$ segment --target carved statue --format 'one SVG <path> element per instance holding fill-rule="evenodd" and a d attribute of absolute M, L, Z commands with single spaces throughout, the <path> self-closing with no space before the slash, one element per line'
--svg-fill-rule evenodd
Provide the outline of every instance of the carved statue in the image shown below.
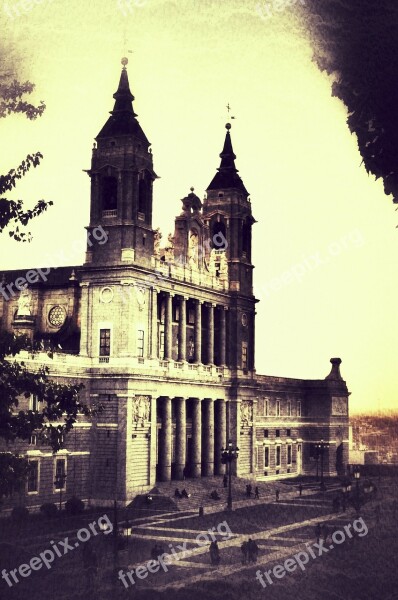
<path fill-rule="evenodd" d="M 160 254 L 160 243 L 162 238 L 162 234 L 159 227 L 155 230 L 154 239 L 154 254 L 155 256 L 159 256 Z"/>
<path fill-rule="evenodd" d="M 21 291 L 18 301 L 17 316 L 31 316 L 32 312 L 31 310 L 32 306 L 32 295 L 31 291 L 27 288 L 26 288 Z"/>
<path fill-rule="evenodd" d="M 139 425 L 144 426 L 146 422 L 150 421 L 150 396 L 137 396 L 133 398 L 132 413 L 132 417 L 133 423 L 137 426 Z"/>
<path fill-rule="evenodd" d="M 253 405 L 252 401 L 244 400 L 241 403 L 241 427 L 245 425 L 251 425 L 253 422 Z"/>
<path fill-rule="evenodd" d="M 174 260 L 174 236 L 170 233 L 169 232 L 168 239 L 168 243 L 166 247 L 165 248 L 165 261 L 168 262 L 173 262 Z"/>
<path fill-rule="evenodd" d="M 197 231 L 194 229 L 192 229 L 189 234 L 188 247 L 188 262 L 189 266 L 198 267 L 198 251 L 199 237 Z"/>

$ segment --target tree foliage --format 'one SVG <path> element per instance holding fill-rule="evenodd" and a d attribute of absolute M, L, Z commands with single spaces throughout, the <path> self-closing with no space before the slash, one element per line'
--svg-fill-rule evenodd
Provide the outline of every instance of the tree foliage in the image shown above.
<path fill-rule="evenodd" d="M 396 74 L 398 59 L 398 5 L 395 0 L 307 0 L 301 10 L 305 21 L 306 33 L 310 35 L 314 51 L 314 58 L 319 68 L 333 77 L 332 94 L 342 100 L 348 109 L 347 123 L 351 132 L 356 134 L 359 148 L 367 172 L 384 181 L 384 190 L 387 195 L 392 194 L 394 202 L 398 202 L 398 86 Z"/>
<path fill-rule="evenodd" d="M 42 214 L 54 202 L 50 201 L 39 200 L 33 208 L 25 210 L 23 200 L 12 200 L 1 196 L 6 192 L 14 189 L 18 181 L 27 174 L 30 169 L 38 166 L 43 157 L 40 151 L 27 156 L 16 169 L 12 169 L 5 175 L 0 175 L 0 234 L 8 227 L 13 225 L 9 232 L 10 237 L 22 242 L 31 241 L 32 235 L 21 230 L 19 226 L 26 227 L 30 220 Z M 25 101 L 24 96 L 33 92 L 35 86 L 28 81 L 22 84 L 15 80 L 11 84 L 0 83 L 0 118 L 4 118 L 13 113 L 21 113 L 29 119 L 33 120 L 42 115 L 46 107 L 43 101 L 37 106 Z"/>
<path fill-rule="evenodd" d="M 65 436 L 72 428 L 79 414 L 91 415 L 91 410 L 78 398 L 83 386 L 79 384 L 68 385 L 51 380 L 49 367 L 41 366 L 34 370 L 29 369 L 21 358 L 20 351 L 25 350 L 34 353 L 26 336 L 18 336 L 0 329 L 0 438 L 3 448 L 19 440 L 28 441 L 34 432 L 40 442 L 47 445 L 55 452 L 63 446 Z M 2 197 L 0 201 L 0 233 L 13 224 L 8 234 L 17 241 L 26 241 L 31 239 L 31 235 L 21 231 L 20 226 L 25 227 L 29 221 L 43 213 L 53 203 L 40 200 L 33 209 L 25 209 L 22 200 L 12 200 Z M 32 92 L 34 88 L 33 84 L 26 82 L 22 84 L 15 81 L 8 86 L 0 83 L 0 117 L 5 117 L 13 113 L 21 113 L 31 120 L 35 119 L 43 113 L 45 106 L 43 102 L 35 106 L 24 100 L 24 95 Z M 22 489 L 29 470 L 27 459 L 14 452 L 0 452 L 0 498 Z M 42 158 L 41 152 L 27 156 L 16 169 L 12 169 L 5 175 L 0 175 L 0 195 L 13 190 L 19 180 L 27 174 L 30 169 L 38 166 Z M 21 399 L 27 399 L 33 396 L 38 400 L 38 410 L 24 410 L 20 405 Z"/>

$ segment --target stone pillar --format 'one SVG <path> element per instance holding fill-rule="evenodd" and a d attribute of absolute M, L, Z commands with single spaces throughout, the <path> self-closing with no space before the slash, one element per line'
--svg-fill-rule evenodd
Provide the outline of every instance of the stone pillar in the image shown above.
<path fill-rule="evenodd" d="M 222 464 L 221 459 L 221 451 L 222 447 L 226 447 L 227 440 L 226 439 L 226 403 L 224 399 L 218 399 L 216 402 L 216 418 L 215 429 L 216 433 L 215 442 L 215 469 L 217 475 L 221 475 L 225 473 L 225 465 Z"/>
<path fill-rule="evenodd" d="M 215 457 L 214 450 L 214 401 L 211 399 L 204 399 L 204 411 L 203 434 L 203 472 L 204 476 L 210 477 L 214 475 L 214 461 Z"/>
<path fill-rule="evenodd" d="M 220 366 L 226 366 L 226 308 L 221 306 L 220 313 L 220 355 L 219 353 L 220 359 Z"/>
<path fill-rule="evenodd" d="M 202 363 L 201 353 L 202 355 L 202 319 L 201 317 L 202 301 L 198 300 L 197 299 L 195 307 L 195 363 Z"/>
<path fill-rule="evenodd" d="M 166 300 L 165 323 L 165 345 L 164 350 L 165 348 L 164 356 L 165 360 L 172 360 L 172 300 L 173 296 L 171 293 L 167 293 Z"/>
<path fill-rule="evenodd" d="M 162 419 L 162 427 L 160 441 L 159 464 L 160 462 L 160 481 L 171 481 L 171 451 L 172 447 L 171 442 L 172 429 L 171 406 L 171 399 L 167 397 L 160 398 Z"/>
<path fill-rule="evenodd" d="M 186 298 L 182 295 L 180 303 L 179 328 L 179 344 L 178 349 L 179 347 L 178 360 L 181 361 L 186 361 Z"/>
<path fill-rule="evenodd" d="M 181 480 L 183 479 L 185 464 L 186 466 L 186 398 L 178 397 L 175 398 L 176 408 L 176 438 L 175 445 L 175 475 L 176 479 Z"/>
<path fill-rule="evenodd" d="M 80 349 L 80 356 L 89 356 L 89 314 L 90 309 L 89 294 L 89 283 L 80 283 L 81 291 L 81 326 Z"/>
<path fill-rule="evenodd" d="M 215 304 L 209 304 L 208 307 L 208 347 L 207 358 L 210 365 L 214 364 L 214 312 Z"/>
<path fill-rule="evenodd" d="M 152 288 L 151 301 L 152 301 L 151 310 L 151 349 L 150 353 L 152 358 L 158 358 L 158 291 L 154 288 Z"/>
<path fill-rule="evenodd" d="M 195 478 L 201 477 L 201 416 L 201 401 L 197 398 L 193 398 L 191 401 L 193 406 L 192 417 L 192 453 L 191 476 Z"/>

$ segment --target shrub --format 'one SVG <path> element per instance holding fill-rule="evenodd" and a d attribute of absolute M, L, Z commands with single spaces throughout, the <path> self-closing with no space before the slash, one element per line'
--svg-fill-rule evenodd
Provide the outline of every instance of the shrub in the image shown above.
<path fill-rule="evenodd" d="M 55 503 L 45 503 L 40 507 L 40 511 L 47 517 L 50 518 L 56 516 L 58 509 Z"/>
<path fill-rule="evenodd" d="M 29 517 L 29 510 L 24 506 L 18 506 L 13 508 L 11 515 L 12 518 L 16 520 L 27 520 Z"/>
<path fill-rule="evenodd" d="M 84 502 L 76 497 L 71 497 L 71 498 L 67 500 L 65 504 L 65 508 L 66 512 L 72 515 L 76 515 L 82 513 L 84 509 Z"/>

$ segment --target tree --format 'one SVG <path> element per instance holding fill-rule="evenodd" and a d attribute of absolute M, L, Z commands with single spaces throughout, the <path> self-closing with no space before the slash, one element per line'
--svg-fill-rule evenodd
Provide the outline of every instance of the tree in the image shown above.
<path fill-rule="evenodd" d="M 79 414 L 91 415 L 92 411 L 79 399 L 79 393 L 83 388 L 82 384 L 63 384 L 50 379 L 50 371 L 48 367 L 41 367 L 35 371 L 30 371 L 17 355 L 21 350 L 29 348 L 32 353 L 27 336 L 17 336 L 0 330 L 0 439 L 7 444 L 20 440 L 28 441 L 34 432 L 42 442 L 50 446 L 55 453 L 62 447 L 65 435 L 71 430 Z M 54 203 L 43 200 L 38 201 L 34 208 L 25 210 L 23 200 L 16 201 L 0 197 L 0 234 L 8 227 L 13 226 L 8 235 L 18 242 L 30 241 L 31 235 L 19 229 L 26 226 L 30 220 L 40 215 Z M 36 107 L 24 99 L 26 94 L 30 94 L 35 87 L 30 82 L 20 83 L 15 81 L 7 85 L 0 82 L 0 117 L 4 118 L 13 113 L 23 113 L 28 119 L 33 120 L 42 115 L 45 108 L 43 101 Z M 0 497 L 9 495 L 23 486 L 29 470 L 28 461 L 14 452 L 0 452 Z M 26 175 L 31 167 L 38 167 L 43 156 L 39 152 L 28 155 L 16 169 L 12 169 L 8 174 L 0 176 L 0 194 L 13 189 L 19 179 Z M 33 395 L 38 399 L 39 410 L 18 410 L 20 398 L 28 398 Z"/>
<path fill-rule="evenodd" d="M 357 135 L 359 149 L 367 172 L 384 181 L 384 190 L 387 195 L 392 194 L 394 203 L 398 203 L 398 86 L 396 74 L 398 57 L 398 5 L 394 0 L 314 0 L 307 0 L 300 9 L 305 23 L 305 35 L 310 36 L 314 52 L 314 59 L 320 69 L 332 77 L 332 94 L 342 100 L 348 109 L 347 123 L 351 132 Z"/>

